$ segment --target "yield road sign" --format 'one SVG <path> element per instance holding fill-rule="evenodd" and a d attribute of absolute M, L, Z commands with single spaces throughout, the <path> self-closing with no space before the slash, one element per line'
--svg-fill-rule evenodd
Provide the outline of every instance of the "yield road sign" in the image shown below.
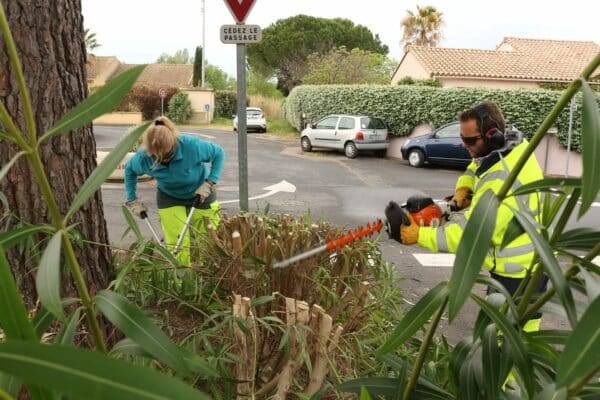
<path fill-rule="evenodd" d="M 238 24 L 242 24 L 244 23 L 249 12 L 256 0 L 224 0 L 229 9 L 232 15 Z"/>

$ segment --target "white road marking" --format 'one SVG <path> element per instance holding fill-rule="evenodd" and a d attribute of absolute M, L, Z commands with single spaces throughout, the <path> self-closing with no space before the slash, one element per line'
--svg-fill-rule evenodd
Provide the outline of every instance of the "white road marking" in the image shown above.
<path fill-rule="evenodd" d="M 271 196 L 279 192 L 285 192 L 292 193 L 296 191 L 296 186 L 284 180 L 283 180 L 278 183 L 270 186 L 264 187 L 263 190 L 267 190 L 268 192 L 261 195 L 254 196 L 249 198 L 248 200 L 254 200 L 266 197 Z M 239 199 L 234 199 L 232 200 L 219 201 L 220 204 L 224 204 L 233 203 L 239 202 Z"/>
<path fill-rule="evenodd" d="M 454 263 L 455 258 L 455 254 L 441 253 L 436 254 L 424 253 L 413 253 L 413 255 L 422 266 L 429 267 L 452 267 Z"/>

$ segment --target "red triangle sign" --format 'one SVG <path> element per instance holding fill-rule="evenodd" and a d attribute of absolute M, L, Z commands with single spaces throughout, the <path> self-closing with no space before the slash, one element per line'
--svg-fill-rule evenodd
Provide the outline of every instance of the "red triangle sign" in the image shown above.
<path fill-rule="evenodd" d="M 249 12 L 256 0 L 224 0 L 234 18 L 239 25 L 244 23 Z"/>

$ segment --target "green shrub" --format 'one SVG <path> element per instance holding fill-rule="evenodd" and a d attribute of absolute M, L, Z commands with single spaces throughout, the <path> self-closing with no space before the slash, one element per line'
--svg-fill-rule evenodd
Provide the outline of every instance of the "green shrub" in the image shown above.
<path fill-rule="evenodd" d="M 224 118 L 231 118 L 234 113 L 235 115 L 237 105 L 236 92 L 232 91 L 215 91 L 215 118 L 223 117 Z"/>
<path fill-rule="evenodd" d="M 562 93 L 546 90 L 463 88 L 440 88 L 412 85 L 391 86 L 387 85 L 302 85 L 294 89 L 285 101 L 283 109 L 284 116 L 296 129 L 300 130 L 300 115 L 306 113 L 307 121 L 314 121 L 328 114 L 335 113 L 366 114 L 382 117 L 396 136 L 408 136 L 414 127 L 423 122 L 427 122 L 436 127 L 456 119 L 457 113 L 485 99 L 494 100 L 501 107 L 508 122 L 513 124 L 530 138 L 557 101 Z M 581 151 L 581 95 L 577 95 L 576 100 L 579 105 L 574 115 L 572 148 Z M 566 146 L 569 123 L 569 108 L 563 110 L 555 121 L 559 140 Z"/>
<path fill-rule="evenodd" d="M 170 99 L 169 104 L 168 110 L 166 114 L 171 120 L 178 124 L 186 123 L 192 116 L 192 110 L 191 103 L 188 96 L 186 92 L 179 91 Z"/>
<path fill-rule="evenodd" d="M 166 94 L 163 105 L 164 111 L 168 111 L 168 105 L 171 98 L 178 90 L 174 87 L 160 87 L 156 85 L 141 84 L 133 87 L 124 99 L 120 103 L 116 110 L 121 111 L 138 111 L 142 113 L 143 120 L 150 120 L 159 115 L 161 110 L 161 100 L 158 93 L 161 88 L 165 90 Z"/>

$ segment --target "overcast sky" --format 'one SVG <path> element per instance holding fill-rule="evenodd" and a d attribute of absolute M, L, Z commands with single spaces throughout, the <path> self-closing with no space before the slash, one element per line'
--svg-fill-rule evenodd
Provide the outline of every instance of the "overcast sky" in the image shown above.
<path fill-rule="evenodd" d="M 369 28 L 373 34 L 378 34 L 382 42 L 389 47 L 389 56 L 398 61 L 402 56 L 400 22 L 408 9 L 415 10 L 417 5 L 434 5 L 444 16 L 442 47 L 493 49 L 506 36 L 546 39 L 593 41 L 600 45 L 600 31 L 598 20 L 600 13 L 600 0 L 574 0 L 555 2 L 535 0 L 509 0 L 493 1 L 471 0 L 428 0 L 421 1 L 363 0 L 256 0 L 245 23 L 260 25 L 263 29 L 278 20 L 301 14 L 327 18 L 342 17 Z M 95 50 L 96 55 L 115 56 L 123 63 L 152 63 L 163 53 L 173 54 L 178 50 L 187 48 L 192 56 L 203 39 L 201 0 L 82 0 L 84 26 L 94 32 L 101 47 Z M 236 66 L 235 44 L 220 43 L 219 28 L 235 22 L 223 0 L 206 0 L 205 56 L 209 63 L 218 66 L 230 75 L 235 76 Z"/>

